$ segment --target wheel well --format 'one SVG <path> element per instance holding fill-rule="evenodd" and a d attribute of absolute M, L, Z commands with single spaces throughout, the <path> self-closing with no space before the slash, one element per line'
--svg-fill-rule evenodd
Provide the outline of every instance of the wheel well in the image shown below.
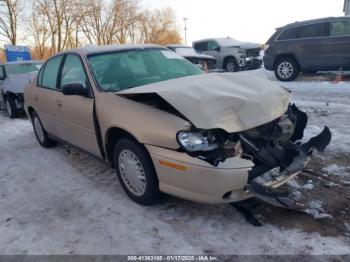
<path fill-rule="evenodd" d="M 32 113 L 35 111 L 34 108 L 33 108 L 29 106 L 28 109 L 28 113 L 31 119 L 32 116 Z"/>
<path fill-rule="evenodd" d="M 115 144 L 120 140 L 124 138 L 127 138 L 138 143 L 139 143 L 137 139 L 132 135 L 128 132 L 123 129 L 115 127 L 111 127 L 113 128 L 108 129 L 106 133 L 105 140 L 105 145 L 107 160 L 111 165 L 113 168 L 114 166 L 113 160 L 114 148 Z"/>
<path fill-rule="evenodd" d="M 4 102 L 7 98 L 8 97 L 13 95 L 9 92 L 5 92 L 7 93 L 2 93 L 3 98 Z"/>
<path fill-rule="evenodd" d="M 224 58 L 223 66 L 225 69 L 228 58 L 229 59 L 233 59 L 234 60 L 236 64 L 238 64 L 236 58 L 233 56 L 228 56 Z"/>
<path fill-rule="evenodd" d="M 274 62 L 273 68 L 275 69 L 276 65 L 279 60 L 283 58 L 287 58 L 291 59 L 295 61 L 297 65 L 299 70 L 301 69 L 300 66 L 299 62 L 296 57 L 292 54 L 280 54 L 276 56 Z"/>

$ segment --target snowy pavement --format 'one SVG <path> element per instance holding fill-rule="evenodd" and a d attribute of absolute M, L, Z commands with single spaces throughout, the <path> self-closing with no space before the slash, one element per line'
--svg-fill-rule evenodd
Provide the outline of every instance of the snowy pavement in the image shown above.
<path fill-rule="evenodd" d="M 151 207 L 142 207 L 130 201 L 124 193 L 113 172 L 104 163 L 74 149 L 59 145 L 52 149 L 41 148 L 36 141 L 30 122 L 25 119 L 9 120 L 4 112 L 0 111 L 0 254 L 173 254 L 350 254 L 350 219 L 344 223 L 348 231 L 341 233 L 330 233 L 326 230 L 320 230 L 321 226 L 327 227 L 327 223 L 320 220 L 314 220 L 305 214 L 293 215 L 273 208 L 263 227 L 253 227 L 245 221 L 241 214 L 228 205 L 213 206 L 197 204 L 167 196 L 159 205 Z M 329 83 L 312 81 L 300 81 L 282 85 L 293 91 L 294 102 L 310 113 L 310 124 L 307 135 L 317 132 L 324 125 L 329 125 L 333 132 L 335 138 L 324 156 L 319 156 L 318 164 L 328 177 L 349 182 L 350 122 L 350 83 L 342 83 L 335 85 Z M 270 78 L 270 74 L 261 70 L 257 72 Z M 286 224 L 282 220 L 293 220 L 294 225 Z M 312 192 L 314 186 L 306 186 L 305 190 Z M 294 187 L 301 187 L 300 182 L 296 181 Z"/>

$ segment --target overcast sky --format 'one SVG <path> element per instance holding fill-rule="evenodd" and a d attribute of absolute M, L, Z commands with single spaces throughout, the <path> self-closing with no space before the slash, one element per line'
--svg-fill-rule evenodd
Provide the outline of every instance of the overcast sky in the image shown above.
<path fill-rule="evenodd" d="M 241 40 L 250 41 L 260 43 L 265 43 L 277 27 L 293 22 L 316 18 L 332 16 L 339 16 L 343 15 L 343 6 L 344 0 L 141 0 L 142 5 L 149 8 L 161 8 L 169 6 L 176 10 L 179 24 L 183 35 L 183 17 L 188 17 L 187 28 L 188 26 L 188 44 L 195 40 L 210 37 L 225 37 L 229 36 Z"/>

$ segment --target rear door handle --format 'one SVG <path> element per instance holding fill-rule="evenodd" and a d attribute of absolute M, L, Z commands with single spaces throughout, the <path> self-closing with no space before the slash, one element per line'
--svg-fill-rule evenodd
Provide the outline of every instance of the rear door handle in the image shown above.
<path fill-rule="evenodd" d="M 37 101 L 39 100 L 38 95 L 34 95 L 34 100 Z"/>
<path fill-rule="evenodd" d="M 56 100 L 56 104 L 58 107 L 62 107 L 62 101 L 60 100 Z"/>

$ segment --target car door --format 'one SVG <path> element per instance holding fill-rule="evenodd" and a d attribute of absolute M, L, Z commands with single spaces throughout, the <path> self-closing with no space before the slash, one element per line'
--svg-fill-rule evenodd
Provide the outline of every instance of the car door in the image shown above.
<path fill-rule="evenodd" d="M 37 84 L 33 91 L 34 107 L 42 123 L 44 128 L 49 134 L 57 136 L 58 132 L 56 124 L 55 110 L 54 103 L 54 95 L 58 92 L 57 87 L 59 69 L 63 60 L 64 55 L 60 55 L 49 59 L 41 69 L 38 75 Z"/>
<path fill-rule="evenodd" d="M 308 70 L 322 70 L 327 63 L 326 47 L 325 42 L 327 38 L 327 23 L 321 22 L 323 23 L 315 23 L 302 26 L 299 29 L 299 33 L 298 38 L 294 46 L 298 60 L 302 68 Z"/>
<path fill-rule="evenodd" d="M 91 88 L 87 76 L 81 57 L 77 54 L 67 54 L 65 58 L 63 66 L 59 75 L 59 89 L 66 85 L 79 82 L 83 84 L 86 88 L 90 89 L 89 96 L 69 95 L 65 95 L 61 92 L 56 92 L 54 99 L 54 104 L 58 130 L 59 138 L 92 154 L 101 157 L 94 126 L 93 109 L 94 111 L 94 101 Z"/>
<path fill-rule="evenodd" d="M 220 68 L 222 67 L 224 59 L 223 53 L 220 51 L 222 51 L 218 43 L 217 42 L 212 40 L 213 41 L 208 41 L 207 46 L 207 51 L 204 53 L 207 55 L 209 55 L 213 57 L 217 60 L 217 67 Z"/>
<path fill-rule="evenodd" d="M 329 36 L 326 42 L 326 51 L 330 68 L 328 69 L 333 69 L 337 70 L 341 67 L 346 70 L 350 69 L 350 20 L 344 19 L 345 20 L 331 21 L 329 24 Z"/>

